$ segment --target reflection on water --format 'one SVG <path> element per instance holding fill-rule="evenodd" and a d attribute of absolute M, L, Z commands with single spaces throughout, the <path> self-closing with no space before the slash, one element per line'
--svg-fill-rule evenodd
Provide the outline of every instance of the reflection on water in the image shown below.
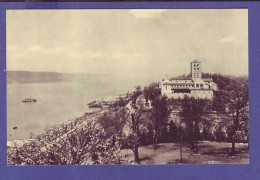
<path fill-rule="evenodd" d="M 21 139 L 28 138 L 31 132 L 34 133 L 40 132 L 45 126 L 67 121 L 76 117 L 82 116 L 85 112 L 90 111 L 87 106 L 87 103 L 95 99 L 102 97 L 121 94 L 126 92 L 124 88 L 120 88 L 119 84 L 115 85 L 110 83 L 100 82 L 96 83 L 82 82 L 76 82 L 45 83 L 23 83 L 7 84 L 7 140 Z M 26 103 L 20 102 L 25 98 L 31 96 L 39 102 L 33 103 Z M 17 127 L 17 130 L 12 128 Z"/>

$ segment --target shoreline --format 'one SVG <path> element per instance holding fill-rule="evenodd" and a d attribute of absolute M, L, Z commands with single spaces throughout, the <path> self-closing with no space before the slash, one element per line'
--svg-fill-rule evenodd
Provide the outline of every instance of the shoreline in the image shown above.
<path fill-rule="evenodd" d="M 63 124 L 70 124 L 68 123 L 79 121 L 78 123 L 82 124 L 84 122 L 82 121 L 94 120 L 93 118 L 107 110 L 108 109 L 100 109 L 102 110 L 98 110 L 91 112 L 85 112 L 84 115 L 80 116 L 81 117 L 76 117 L 72 119 L 68 120 L 65 122 L 57 123 L 50 126 L 49 127 L 57 126 Z M 26 138 L 22 139 L 8 140 L 7 141 L 7 147 L 11 147 L 15 144 L 19 146 L 21 146 L 26 143 L 27 143 L 34 139 L 32 138 Z M 43 134 L 44 132 L 44 130 L 43 128 L 43 132 L 41 132 L 37 134 L 34 135 L 37 136 Z"/>
<path fill-rule="evenodd" d="M 93 108 L 89 107 L 88 111 L 85 111 L 84 114 L 79 116 L 80 117 L 76 117 L 66 120 L 62 121 L 58 123 L 52 124 L 48 126 L 42 127 L 41 131 L 38 133 L 29 132 L 32 134 L 36 136 L 41 134 L 44 133 L 44 128 L 46 127 L 50 127 L 57 126 L 61 124 L 66 124 L 77 121 L 92 120 L 94 119 L 92 118 L 102 113 L 108 109 L 112 104 L 118 101 L 119 101 L 120 97 L 121 97 L 124 99 L 128 96 L 124 94 L 120 94 L 122 95 L 111 96 L 107 96 L 102 98 L 96 99 L 93 100 L 85 105 L 89 106 L 89 104 L 95 101 L 99 103 L 100 102 L 107 103 L 107 105 L 102 107 L 103 108 Z M 27 138 L 19 139 L 7 140 L 7 147 L 11 147 L 14 143 L 15 144 L 21 145 L 33 139 L 29 137 Z"/>

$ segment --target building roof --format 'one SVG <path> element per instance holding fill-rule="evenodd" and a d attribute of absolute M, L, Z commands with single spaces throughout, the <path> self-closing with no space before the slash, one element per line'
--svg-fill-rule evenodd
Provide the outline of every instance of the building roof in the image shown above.
<path fill-rule="evenodd" d="M 192 79 L 193 78 L 189 78 L 185 77 L 187 78 L 172 78 L 168 81 L 171 81 L 167 84 L 176 84 L 180 83 L 181 84 L 194 83 Z M 200 79 L 196 79 L 199 80 L 206 82 L 213 82 L 213 79 L 211 78 L 202 78 Z M 171 82 L 174 81 L 178 81 L 178 80 L 181 82 Z M 188 82 L 183 82 L 185 81 L 190 81 Z M 193 82 L 190 82 L 191 81 Z"/>
<path fill-rule="evenodd" d="M 168 82 L 170 83 L 162 83 L 165 85 L 194 85 L 194 83 L 186 82 L 188 83 L 174 83 Z"/>
<path fill-rule="evenodd" d="M 195 60 L 191 63 L 202 63 L 200 61 L 196 60 Z"/>
<path fill-rule="evenodd" d="M 188 80 L 189 81 L 193 79 L 190 77 L 177 77 L 175 78 L 170 78 L 170 82 L 172 80 Z"/>
<path fill-rule="evenodd" d="M 202 80 L 204 80 L 206 82 L 213 82 L 213 79 L 211 78 L 202 78 Z"/>
<path fill-rule="evenodd" d="M 190 90 L 195 91 L 215 91 L 212 89 L 205 89 L 199 88 L 201 89 L 194 89 L 196 88 Z"/>

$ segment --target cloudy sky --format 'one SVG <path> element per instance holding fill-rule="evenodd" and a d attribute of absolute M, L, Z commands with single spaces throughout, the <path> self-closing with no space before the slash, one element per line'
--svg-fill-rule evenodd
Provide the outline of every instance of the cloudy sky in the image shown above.
<path fill-rule="evenodd" d="M 52 72 L 108 74 L 112 74 L 124 78 L 152 80 L 158 80 L 166 74 L 174 76 L 189 72 L 191 60 L 197 59 L 203 62 L 203 71 L 227 74 L 242 75 L 248 74 L 248 11 L 244 9 L 215 9 L 203 10 L 173 9 L 141 10 L 137 9 L 113 10 L 98 10 L 7 10 L 7 70 L 44 71 Z"/>

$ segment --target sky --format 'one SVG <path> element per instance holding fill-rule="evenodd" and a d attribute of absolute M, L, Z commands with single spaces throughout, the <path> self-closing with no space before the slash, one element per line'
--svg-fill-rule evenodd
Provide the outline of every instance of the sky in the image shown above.
<path fill-rule="evenodd" d="M 114 9 L 108 10 L 98 9 L 96 10 L 7 10 L 7 70 L 15 70 L 49 72 L 74 73 L 109 74 L 125 79 L 142 79 L 148 81 L 158 80 L 167 74 L 171 77 L 189 73 L 190 69 L 190 62 L 196 59 L 202 62 L 202 71 L 206 72 L 236 75 L 248 75 L 248 9 L 148 9 Z"/>

